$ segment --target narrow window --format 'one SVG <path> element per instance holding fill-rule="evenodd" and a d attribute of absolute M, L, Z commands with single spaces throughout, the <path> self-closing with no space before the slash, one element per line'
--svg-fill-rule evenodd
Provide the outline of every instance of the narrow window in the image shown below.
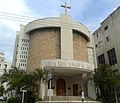
<path fill-rule="evenodd" d="M 114 48 L 110 50 L 106 53 L 108 53 L 109 63 L 111 66 L 117 64 L 117 60 L 115 50 Z"/>
<path fill-rule="evenodd" d="M 105 31 L 108 30 L 108 26 L 107 24 L 104 28 Z"/>
<path fill-rule="evenodd" d="M 98 46 L 98 44 L 96 44 L 95 47 L 96 49 Z"/>
<path fill-rule="evenodd" d="M 99 47 L 101 47 L 103 45 L 101 40 L 99 43 Z"/>
<path fill-rule="evenodd" d="M 103 53 L 102 55 L 98 56 L 98 64 L 105 64 L 105 58 Z"/>
<path fill-rule="evenodd" d="M 110 37 L 108 35 L 106 38 L 107 43 L 108 42 L 110 41 Z"/>

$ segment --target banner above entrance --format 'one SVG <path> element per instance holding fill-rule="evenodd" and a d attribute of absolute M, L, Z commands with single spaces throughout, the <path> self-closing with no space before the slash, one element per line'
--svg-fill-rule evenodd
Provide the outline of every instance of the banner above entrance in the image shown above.
<path fill-rule="evenodd" d="M 71 60 L 64 60 L 60 59 L 56 59 L 54 60 L 42 60 L 41 62 L 41 66 L 42 68 L 47 67 L 45 68 L 53 67 L 57 69 L 59 69 L 56 67 L 63 68 L 77 68 L 81 70 L 82 71 L 94 71 L 94 67 L 95 69 L 94 64 L 91 64 L 86 62 Z"/>

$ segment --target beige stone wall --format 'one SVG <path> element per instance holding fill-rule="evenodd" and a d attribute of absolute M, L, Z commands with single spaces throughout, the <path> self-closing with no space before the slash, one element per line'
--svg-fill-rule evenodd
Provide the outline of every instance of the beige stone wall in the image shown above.
<path fill-rule="evenodd" d="M 74 55 L 74 59 L 77 60 L 88 62 L 88 58 L 87 45 L 87 39 L 86 41 L 85 37 L 83 37 L 80 33 L 76 32 L 73 32 L 73 47 Z"/>
<path fill-rule="evenodd" d="M 60 29 L 58 28 L 47 28 L 45 29 L 37 30 L 33 31 L 29 34 L 30 36 L 29 47 L 28 62 L 27 70 L 29 71 L 33 71 L 37 68 L 40 68 L 40 63 L 42 59 L 60 59 Z"/>

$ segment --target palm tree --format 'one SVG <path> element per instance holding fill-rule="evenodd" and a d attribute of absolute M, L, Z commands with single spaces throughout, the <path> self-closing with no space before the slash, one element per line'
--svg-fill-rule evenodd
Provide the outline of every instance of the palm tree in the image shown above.
<path fill-rule="evenodd" d="M 5 89 L 3 85 L 1 85 L 0 88 L 0 96 L 2 96 L 4 92 Z"/>
<path fill-rule="evenodd" d="M 37 80 L 38 86 L 37 90 L 38 92 L 37 93 L 39 99 L 40 93 L 40 85 L 41 83 L 46 81 L 47 79 L 48 72 L 47 71 L 43 69 L 37 68 L 34 73 L 33 73 L 36 80 Z"/>
<path fill-rule="evenodd" d="M 47 72 L 44 70 L 40 69 L 36 69 L 35 72 L 31 73 L 29 73 L 29 74 L 16 68 L 12 68 L 9 72 L 4 74 L 1 78 L 2 83 L 7 82 L 8 84 L 8 90 L 13 91 L 11 90 L 15 90 L 16 91 L 16 95 L 17 97 L 21 97 L 22 93 L 21 95 L 20 89 L 22 86 L 26 86 L 27 92 L 27 94 L 25 95 L 27 95 L 25 99 L 26 99 L 26 103 L 28 102 L 29 103 L 34 103 L 35 100 L 38 95 L 39 92 L 38 92 L 40 88 L 40 84 L 41 82 L 46 80 L 47 76 Z"/>
<path fill-rule="evenodd" d="M 23 77 L 24 71 L 21 71 L 15 67 L 14 66 L 11 70 L 10 68 L 10 71 L 2 75 L 1 78 L 0 77 L 2 83 L 8 82 L 7 83 L 8 88 L 7 88 L 6 92 L 9 91 L 11 91 L 11 94 L 13 90 L 16 90 L 16 95 L 18 96 L 19 95 L 21 86 L 23 86 L 24 80 L 23 82 Z"/>

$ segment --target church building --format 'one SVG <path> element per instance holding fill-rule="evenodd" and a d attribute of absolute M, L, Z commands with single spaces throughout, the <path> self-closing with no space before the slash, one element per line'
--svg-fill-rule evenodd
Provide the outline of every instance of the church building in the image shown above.
<path fill-rule="evenodd" d="M 26 70 L 29 72 L 33 72 L 36 68 L 45 69 L 48 71 L 48 76 L 50 80 L 48 83 L 41 84 L 42 89 L 41 90 L 40 89 L 42 98 L 44 98 L 47 96 L 77 96 L 79 95 L 78 90 L 82 89 L 85 93 L 85 97 L 86 96 L 96 99 L 95 92 L 93 82 L 89 80 L 92 77 L 95 67 L 96 69 L 95 51 L 94 53 L 93 39 L 91 34 L 87 27 L 80 23 L 73 20 L 71 16 L 65 13 L 66 14 L 61 14 L 60 17 L 52 17 L 44 18 L 36 20 L 33 21 L 24 26 L 24 35 L 27 35 L 27 38 L 28 47 L 26 57 L 27 55 L 27 63 Z M 22 54 L 20 54 L 16 56 L 20 56 Z M 17 46 L 20 48 L 22 47 Z M 21 40 L 22 41 L 23 37 Z M 16 63 L 19 64 L 21 63 Z"/>

